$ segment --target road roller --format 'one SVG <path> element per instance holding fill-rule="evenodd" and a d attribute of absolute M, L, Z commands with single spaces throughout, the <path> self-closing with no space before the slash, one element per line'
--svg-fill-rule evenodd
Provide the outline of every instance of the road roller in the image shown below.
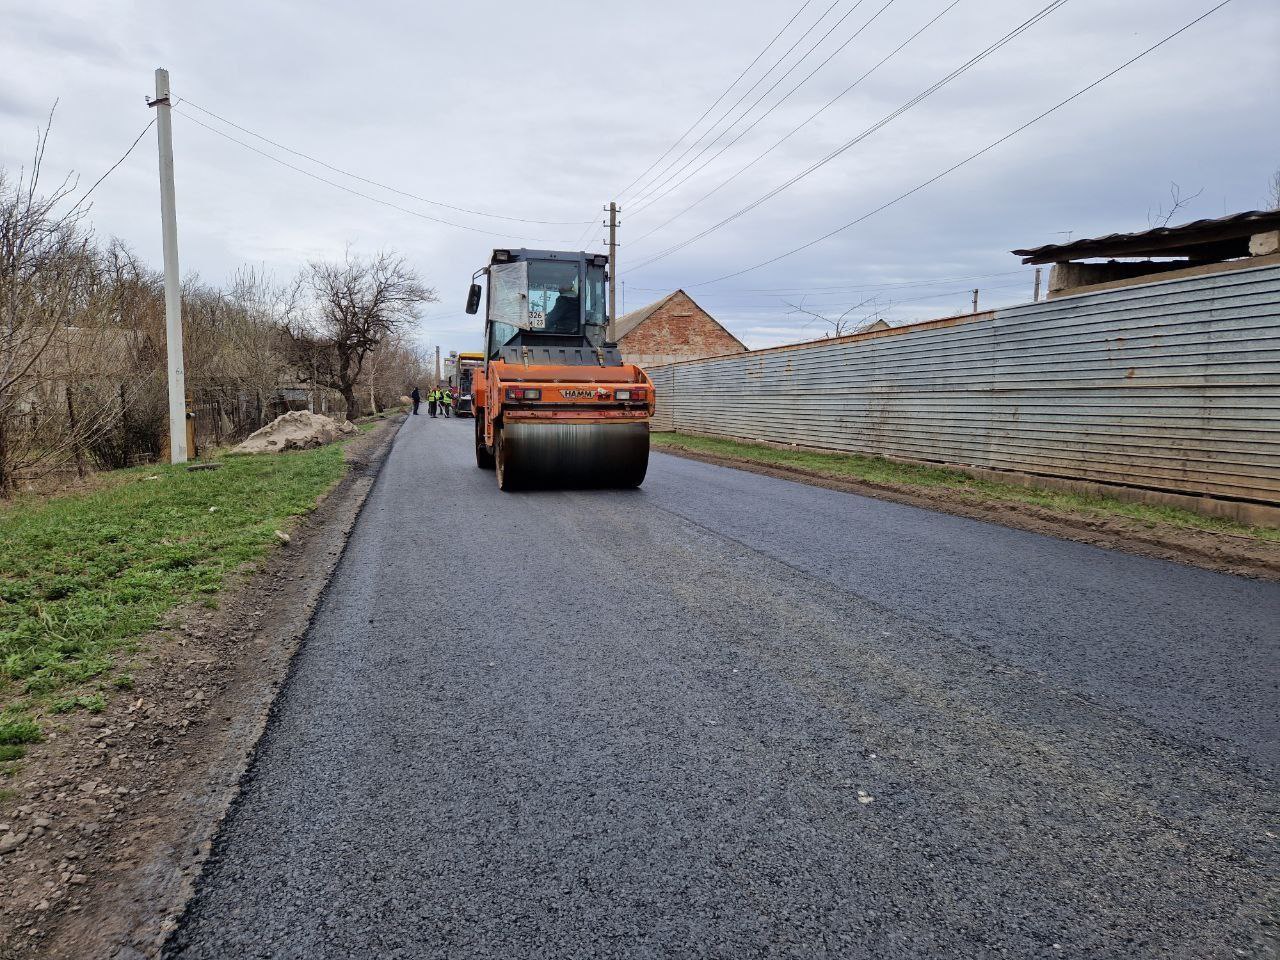
<path fill-rule="evenodd" d="M 475 315 L 485 300 L 484 363 L 472 376 L 476 458 L 479 468 L 495 470 L 499 488 L 505 491 L 537 488 L 638 487 L 646 475 L 649 452 L 649 422 L 656 404 L 652 382 L 640 367 L 623 361 L 618 345 L 609 341 L 606 302 L 607 256 L 589 253 L 518 249 L 494 249 L 489 265 L 473 273 L 466 310 Z"/>

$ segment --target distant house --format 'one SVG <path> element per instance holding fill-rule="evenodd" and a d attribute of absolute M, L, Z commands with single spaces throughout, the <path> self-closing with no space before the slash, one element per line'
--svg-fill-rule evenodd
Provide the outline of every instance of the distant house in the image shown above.
<path fill-rule="evenodd" d="M 677 290 L 664 298 L 618 318 L 609 330 L 609 339 L 619 344 L 624 360 L 645 367 L 654 366 L 678 361 L 745 352 L 748 348 L 682 290 Z"/>

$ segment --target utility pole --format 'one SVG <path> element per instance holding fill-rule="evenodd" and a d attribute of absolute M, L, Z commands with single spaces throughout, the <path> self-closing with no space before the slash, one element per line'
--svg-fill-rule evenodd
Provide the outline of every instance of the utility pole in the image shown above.
<path fill-rule="evenodd" d="M 1041 280 L 1042 268 L 1036 267 L 1034 274 L 1034 288 L 1033 301 L 1037 303 L 1040 299 L 1041 287 Z"/>
<path fill-rule="evenodd" d="M 979 291 L 976 287 L 972 292 L 972 313 L 978 313 L 978 305 Z"/>
<path fill-rule="evenodd" d="M 609 231 L 608 239 L 609 255 L 609 297 L 608 301 L 609 317 L 609 322 L 612 327 L 616 320 L 617 245 L 616 236 L 618 224 L 617 218 L 618 210 L 616 202 L 611 201 L 608 206 L 609 219 L 608 223 Z"/>
<path fill-rule="evenodd" d="M 442 374 L 440 351 L 439 345 L 436 345 L 434 350 L 435 366 L 435 384 L 438 388 L 440 386 Z"/>
<path fill-rule="evenodd" d="M 165 299 L 169 414 L 170 459 L 173 464 L 186 463 L 188 458 L 186 419 L 185 380 L 180 280 L 178 256 L 169 74 L 165 68 L 157 68 L 155 72 L 155 99 L 148 104 L 156 109 L 158 139 Z"/>

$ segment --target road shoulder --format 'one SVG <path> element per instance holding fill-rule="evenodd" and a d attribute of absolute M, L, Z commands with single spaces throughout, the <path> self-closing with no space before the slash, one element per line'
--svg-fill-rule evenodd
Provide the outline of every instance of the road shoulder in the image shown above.
<path fill-rule="evenodd" d="M 156 957 L 192 891 L 221 820 L 231 804 L 289 666 L 404 418 L 397 417 L 348 443 L 345 454 L 349 467 L 342 480 L 295 529 L 285 549 L 275 550 L 257 571 L 226 588 L 215 611 L 198 605 L 182 609 L 142 642 L 145 652 L 131 664 L 132 690 L 98 715 L 72 715 L 64 728 L 25 762 L 17 779 L 7 784 L 6 819 L 27 835 L 23 846 L 0 857 L 0 958 Z"/>

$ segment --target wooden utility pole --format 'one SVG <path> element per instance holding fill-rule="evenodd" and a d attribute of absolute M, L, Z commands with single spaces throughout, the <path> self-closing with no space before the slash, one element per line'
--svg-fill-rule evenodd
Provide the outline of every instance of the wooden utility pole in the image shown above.
<path fill-rule="evenodd" d="M 1042 268 L 1036 267 L 1034 274 L 1034 286 L 1033 301 L 1037 303 L 1040 299 L 1041 287 L 1041 280 Z"/>
<path fill-rule="evenodd" d="M 617 316 L 616 309 L 617 255 L 617 242 L 616 238 L 618 223 L 617 219 L 618 209 L 616 202 L 611 201 L 607 208 L 609 215 L 608 225 L 609 231 L 608 237 L 609 257 L 609 287 L 608 300 L 609 322 L 611 327 L 615 322 Z"/>
<path fill-rule="evenodd" d="M 169 74 L 163 67 L 155 70 L 156 95 L 149 105 L 156 109 L 159 156 L 166 325 L 169 415 L 170 457 L 172 463 L 185 463 L 188 458 L 185 379 L 180 279 L 178 256 Z"/>

